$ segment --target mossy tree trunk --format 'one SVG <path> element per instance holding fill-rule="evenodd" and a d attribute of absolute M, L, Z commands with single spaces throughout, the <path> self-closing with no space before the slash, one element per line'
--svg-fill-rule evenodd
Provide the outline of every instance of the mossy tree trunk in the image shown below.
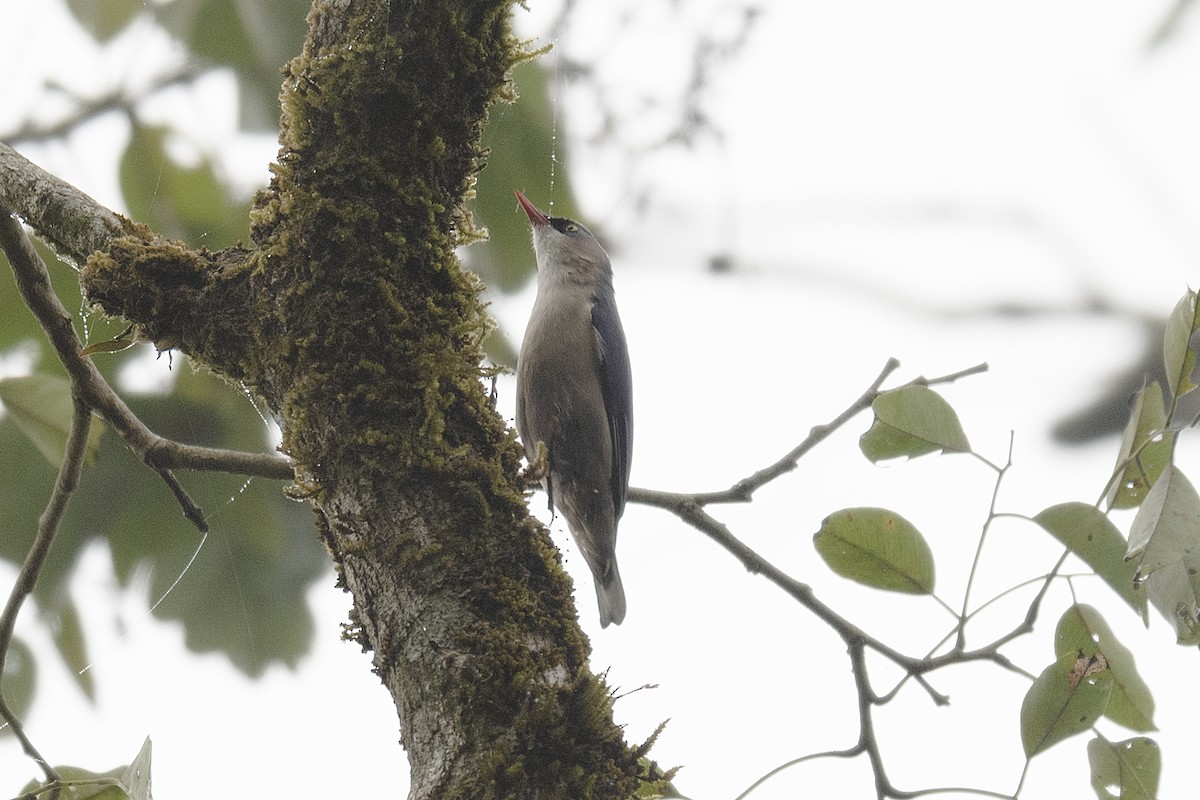
<path fill-rule="evenodd" d="M 296 489 L 310 497 L 340 580 L 354 596 L 354 636 L 374 654 L 375 669 L 394 698 L 412 770 L 411 798 L 630 797 L 636 785 L 637 759 L 613 723 L 607 688 L 587 669 L 588 643 L 577 626 L 570 584 L 545 529 L 529 517 L 517 476 L 520 448 L 490 402 L 481 378 L 481 342 L 488 325 L 475 279 L 460 268 L 453 249 L 473 233 L 462 202 L 480 165 L 479 133 L 489 105 L 506 92 L 506 73 L 524 55 L 509 29 L 508 0 L 317 0 L 304 52 L 285 69 L 280 153 L 271 185 L 255 199 L 252 246 L 211 254 L 159 239 L 140 226 L 95 225 L 90 238 L 56 232 L 54 218 L 7 201 L 48 238 L 87 263 L 81 277 L 90 300 L 135 323 L 161 346 L 178 348 L 211 368 L 255 388 L 282 420 L 285 451 L 296 463 Z"/>

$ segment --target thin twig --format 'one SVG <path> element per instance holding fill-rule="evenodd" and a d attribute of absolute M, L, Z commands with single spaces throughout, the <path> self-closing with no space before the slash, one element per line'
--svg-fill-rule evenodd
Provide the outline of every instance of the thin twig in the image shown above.
<path fill-rule="evenodd" d="M 212 69 L 193 59 L 155 77 L 134 96 L 124 87 L 118 87 L 98 97 L 77 100 L 78 104 L 71 112 L 56 122 L 46 125 L 27 122 L 21 127 L 4 134 L 3 139 L 15 143 L 38 141 L 65 136 L 84 123 L 96 117 L 111 111 L 123 111 L 131 114 L 136 107 L 148 98 L 161 91 L 179 84 L 193 82 Z"/>
<path fill-rule="evenodd" d="M 630 488 L 629 497 L 632 501 L 665 509 L 718 543 L 737 558 L 748 571 L 767 578 L 834 630 L 847 645 L 858 698 L 860 739 L 851 749 L 809 755 L 790 761 L 763 776 L 738 797 L 743 798 L 775 774 L 791 766 L 819 757 L 851 757 L 864 753 L 869 757 L 878 798 L 910 798 L 947 791 L 940 788 L 905 791 L 893 787 L 888 778 L 873 724 L 872 707 L 890 702 L 904 682 L 882 697 L 871 689 L 865 653 L 869 648 L 897 665 L 939 705 L 949 704 L 949 698 L 935 689 L 926 679 L 929 674 L 943 667 L 984 660 L 1028 676 L 999 651 L 1001 646 L 1031 630 L 1047 591 L 1057 576 L 1065 557 L 1042 579 L 1042 585 L 1022 621 L 1013 631 L 983 647 L 966 651 L 963 629 L 974 613 L 968 611 L 969 591 L 961 613 L 950 610 L 957 618 L 955 629 L 923 658 L 909 657 L 870 635 L 820 600 L 810 587 L 785 573 L 731 533 L 727 526 L 707 512 L 706 505 L 750 501 L 755 491 L 796 467 L 799 459 L 856 415 L 870 407 L 883 390 L 882 385 L 900 364 L 892 358 L 862 395 L 827 424 L 814 427 L 807 438 L 778 461 L 720 492 L 682 493 Z M 999 515 L 995 508 L 1003 478 L 1012 463 L 1011 438 L 1007 463 L 1001 467 L 979 456 L 980 460 L 998 474 L 979 547 L 992 520 Z M 982 364 L 935 378 L 918 377 L 904 386 L 949 383 L 988 369 Z M 955 790 L 995 798 L 1011 797 L 986 789 L 962 788 Z M 936 656 L 932 654 L 955 635 L 958 639 L 952 651 Z M 978 552 L 971 572 L 978 564 Z"/>
<path fill-rule="evenodd" d="M 6 209 L 0 208 L 0 246 L 8 255 L 22 297 L 43 328 L 73 384 L 91 408 L 113 427 L 131 449 L 143 462 L 156 471 L 180 501 L 186 516 L 202 529 L 202 515 L 171 473 L 172 469 L 216 471 L 286 480 L 295 476 L 287 460 L 266 454 L 247 453 L 181 444 L 155 434 L 135 415 L 111 387 L 90 358 L 79 356 L 82 345 L 76 333 L 69 313 L 53 291 L 47 268 L 17 220 Z"/>
<path fill-rule="evenodd" d="M 888 360 L 879 374 L 861 396 L 830 421 L 812 428 L 808 436 L 794 448 L 773 464 L 737 482 L 727 489 L 715 491 L 684 494 L 663 492 L 630 487 L 627 497 L 629 501 L 666 508 L 676 505 L 677 501 L 683 498 L 703 506 L 711 504 L 750 502 L 756 490 L 794 469 L 801 458 L 858 414 L 868 408 L 880 394 L 883 383 L 901 364 L 896 358 Z M 948 383 L 986 371 L 989 367 L 985 362 L 966 369 L 934 378 L 919 377 L 906 384 L 928 386 Z"/>
<path fill-rule="evenodd" d="M 969 615 L 970 595 L 981 560 L 984 547 L 992 523 L 996 518 L 996 511 L 999 494 L 1005 475 L 1012 465 L 1012 457 L 1015 438 L 1015 432 L 1010 432 L 1007 461 L 1004 466 L 996 469 L 997 472 L 990 501 L 987 518 L 982 526 L 964 591 L 955 646 L 955 650 L 960 652 L 965 650 L 966 635 L 965 630 Z"/>
<path fill-rule="evenodd" d="M 77 395 L 74 399 L 74 411 L 63 459 L 50 499 L 38 522 L 36 535 L 11 591 L 0 619 L 0 673 L 2 675 L 14 632 L 16 619 L 25 600 L 33 591 L 58 529 L 69 499 L 77 485 L 85 457 L 91 421 L 91 411 Z M 59 775 L 41 754 L 25 734 L 21 722 L 0 694 L 0 714 L 20 741 L 25 753 L 41 767 L 48 781 L 59 780 Z"/>

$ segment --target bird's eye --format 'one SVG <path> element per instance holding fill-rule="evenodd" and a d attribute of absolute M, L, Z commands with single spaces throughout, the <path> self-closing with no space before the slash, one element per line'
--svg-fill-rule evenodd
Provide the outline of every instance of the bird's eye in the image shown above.
<path fill-rule="evenodd" d="M 579 231 L 579 226 L 573 223 L 565 225 L 565 231 L 569 233 L 574 233 Z"/>

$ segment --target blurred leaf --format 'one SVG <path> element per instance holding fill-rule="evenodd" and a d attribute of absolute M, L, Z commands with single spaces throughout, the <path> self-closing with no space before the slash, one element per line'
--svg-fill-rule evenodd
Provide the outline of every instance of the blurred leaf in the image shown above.
<path fill-rule="evenodd" d="M 310 507 L 283 499 L 281 482 L 212 473 L 180 476 L 186 487 L 203 507 L 213 528 L 192 565 L 154 614 L 183 622 L 187 647 L 198 652 L 221 650 L 248 675 L 257 676 L 275 660 L 294 666 L 311 645 L 313 622 L 305 594 L 313 581 L 329 573 L 329 558 L 316 537 Z M 117 574 L 124 584 L 149 561 L 152 565 L 148 598 L 152 604 L 165 594 L 184 569 L 199 544 L 200 535 L 184 521 L 175 500 L 153 475 L 143 470 L 129 487 L 118 487 L 98 470 L 87 485 L 89 498 L 122 491 L 132 496 L 118 509 L 92 509 L 94 527 L 107 533 Z M 254 449 L 261 446 L 267 430 L 247 398 L 220 380 L 181 364 L 174 394 L 170 400 L 144 399 L 130 405 L 153 430 L 170 438 L 200 445 Z M 160 530 L 166 524 L 175 531 L 169 537 Z"/>
<path fill-rule="evenodd" d="M 1161 769 L 1161 755 L 1158 745 L 1151 738 L 1138 737 L 1114 743 L 1098 738 L 1089 742 L 1087 748 L 1091 772 L 1091 783 L 1099 800 L 1156 800 Z"/>
<path fill-rule="evenodd" d="M 1162 356 L 1166 320 L 1144 317 L 1129 331 L 1128 338 L 1139 345 L 1139 352 L 1119 367 L 1119 371 L 1111 377 L 1092 399 L 1053 425 L 1052 434 L 1055 440 L 1067 444 L 1081 444 L 1106 438 L 1111 434 L 1120 434 L 1130 423 L 1131 398 L 1135 398 L 1150 382 L 1166 384 Z"/>
<path fill-rule="evenodd" d="M 189 52 L 203 59 L 232 68 L 238 80 L 240 109 L 239 125 L 244 131 L 278 131 L 280 112 L 278 99 L 281 85 L 281 68 L 301 50 L 307 30 L 306 19 L 312 0 L 274 0 L 268 3 L 257 0 L 175 0 L 166 5 L 151 4 L 156 15 L 169 32 L 181 41 Z"/>
<path fill-rule="evenodd" d="M 1126 602 L 1142 615 L 1144 622 L 1148 619 L 1146 594 L 1135 580 L 1136 565 L 1125 559 L 1126 541 L 1107 516 L 1093 506 L 1079 502 L 1069 502 L 1047 508 L 1032 518 L 1097 573 Z"/>
<path fill-rule="evenodd" d="M 67 599 L 52 608 L 42 608 L 42 618 L 48 622 L 47 626 L 53 633 L 54 642 L 70 673 L 89 700 L 95 701 L 95 689 L 92 673 L 86 669 L 90 664 L 83 627 L 77 608 L 74 603 Z"/>
<path fill-rule="evenodd" d="M 1197 385 L 1193 380 L 1196 364 L 1196 352 L 1192 344 L 1192 337 L 1200 328 L 1200 317 L 1197 313 L 1197 294 L 1189 289 L 1178 303 L 1169 318 L 1163 345 L 1164 362 L 1167 380 L 1172 396 L 1179 398 L 1195 389 Z"/>
<path fill-rule="evenodd" d="M 12 420 L 56 469 L 62 464 L 69 431 L 74 415 L 74 408 L 69 381 L 56 375 L 34 374 L 26 376 L 0 379 L 0 399 Z M 98 419 L 93 419 L 89 432 L 86 457 L 89 463 L 94 460 L 104 429 L 103 423 Z"/>
<path fill-rule="evenodd" d="M 9 707 L 18 718 L 25 718 L 31 705 L 37 683 L 37 672 L 32 650 L 19 637 L 13 636 L 9 644 L 2 677 L 3 695 Z M 12 735 L 11 727 L 4 725 L 0 730 L 0 738 Z"/>
<path fill-rule="evenodd" d="M 124 30 L 127 26 L 145 6 L 144 0 L 67 0 L 67 6 L 80 24 L 99 42 L 106 42 Z"/>
<path fill-rule="evenodd" d="M 547 69 L 543 61 L 527 62 L 513 68 L 513 80 L 521 97 L 513 104 L 495 104 L 490 111 L 482 142 L 490 151 L 476 186 L 477 196 L 470 206 L 480 225 L 488 227 L 489 239 L 466 248 L 464 252 L 469 265 L 491 288 L 510 293 L 523 286 L 536 269 L 528 221 L 514 199 L 513 189 L 521 189 L 545 212 L 575 218 L 579 216 L 570 182 L 563 165 L 568 159 L 563 149 L 566 137 L 556 138 L 553 103 L 547 83 Z M 552 166 L 556 162 L 553 191 L 550 184 Z"/>
<path fill-rule="evenodd" d="M 1161 384 L 1156 381 L 1144 386 L 1137 395 L 1132 413 L 1126 428 L 1117 460 L 1117 468 L 1121 470 L 1121 477 L 1110 488 L 1107 500 L 1109 508 L 1134 508 L 1141 504 L 1149 490 L 1169 462 L 1174 442 L 1174 433 L 1166 431 L 1167 421 Z"/>
<path fill-rule="evenodd" d="M 49 350 L 45 344 L 45 335 L 16 290 L 11 269 L 5 255 L 0 250 L 0 353 L 10 355 L 15 347 L 27 350 L 36 356 Z M 78 273 L 68 264 L 60 259 L 38 239 L 33 238 L 34 247 L 45 262 L 50 272 L 55 293 L 68 310 L 76 311 L 76 322 L 83 318 L 84 324 L 75 326 L 83 339 L 89 328 L 102 335 L 107 334 L 114 336 L 125 327 L 126 323 L 109 322 L 97 315 L 84 316 L 79 311 L 84 306 L 78 281 Z M 60 371 L 56 359 L 51 359 L 40 372 Z"/>
<path fill-rule="evenodd" d="M 178 477 L 207 513 L 213 530 L 191 567 L 154 614 L 182 622 L 188 647 L 198 652 L 223 651 L 246 674 L 257 675 L 274 663 L 296 664 L 311 646 L 313 623 L 306 595 L 313 581 L 329 575 L 329 558 L 316 536 L 309 506 L 284 499 L 280 482 L 256 478 L 243 490 L 244 479 L 230 475 L 184 473 Z M 94 467 L 85 470 L 34 593 L 40 607 L 59 609 L 70 597 L 67 586 L 79 554 L 94 537 L 104 537 L 111 551 L 114 569 L 122 586 L 149 575 L 148 599 L 153 604 L 183 572 L 201 537 L 184 519 L 170 491 L 114 437 L 103 440 Z M 177 357 L 175 398 L 129 397 L 131 408 L 156 432 L 174 439 L 215 447 L 262 448 L 266 427 L 245 396 L 214 376 L 197 372 Z M 56 472 L 13 425 L 0 422 L 0 480 L 6 502 L 0 504 L 0 557 L 17 565 L 24 558 Z"/>
<path fill-rule="evenodd" d="M 970 446 L 953 409 L 940 395 L 925 386 L 910 386 L 880 394 L 872 404 L 875 420 L 872 426 L 860 439 L 860 449 L 867 458 L 873 462 L 900 457 L 912 458 L 938 451 L 969 452 Z"/>
<path fill-rule="evenodd" d="M 875 588 L 917 594 L 931 594 L 934 587 L 934 564 L 932 554 L 925 540 L 913 525 L 896 513 L 880 508 L 853 508 L 836 512 L 825 519 L 818 533 L 814 535 L 814 545 L 825 562 L 839 575 Z"/>
<path fill-rule="evenodd" d="M 1066 610 L 1058 623 L 1055 636 L 1055 652 L 1058 657 L 1081 653 L 1088 657 L 1098 654 L 1104 654 L 1113 677 L 1113 687 L 1105 715 L 1119 724 L 1140 732 L 1154 730 L 1153 715 L 1155 703 L 1149 688 L 1137 671 L 1132 653 L 1118 641 L 1104 619 L 1096 609 L 1088 605 L 1076 604 Z"/>
<path fill-rule="evenodd" d="M 168 156 L 165 144 L 169 131 L 165 128 L 136 125 L 120 161 L 119 174 L 122 193 L 133 218 L 148 225 L 162 236 L 216 248 L 229 245 L 248 237 L 248 207 L 230 202 L 226 189 L 216 176 L 213 163 L 205 157 L 196 167 L 182 167 Z"/>
<path fill-rule="evenodd" d="M 1034 682 L 1023 699 L 1020 715 L 1021 738 L 1026 757 L 1030 758 L 1057 743 L 1091 727 L 1107 707 L 1112 687 L 1112 676 L 1103 657 L 1099 655 L 1090 657 L 1069 652 L 1044 670 Z"/>

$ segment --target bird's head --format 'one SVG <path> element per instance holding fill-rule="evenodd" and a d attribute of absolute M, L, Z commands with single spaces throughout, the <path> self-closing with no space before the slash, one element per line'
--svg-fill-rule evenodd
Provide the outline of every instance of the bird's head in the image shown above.
<path fill-rule="evenodd" d="M 546 216 L 519 191 L 515 191 L 516 197 L 531 222 L 533 242 L 539 271 L 554 270 L 608 273 L 611 268 L 607 254 L 590 231 L 580 223 L 566 218 Z"/>

